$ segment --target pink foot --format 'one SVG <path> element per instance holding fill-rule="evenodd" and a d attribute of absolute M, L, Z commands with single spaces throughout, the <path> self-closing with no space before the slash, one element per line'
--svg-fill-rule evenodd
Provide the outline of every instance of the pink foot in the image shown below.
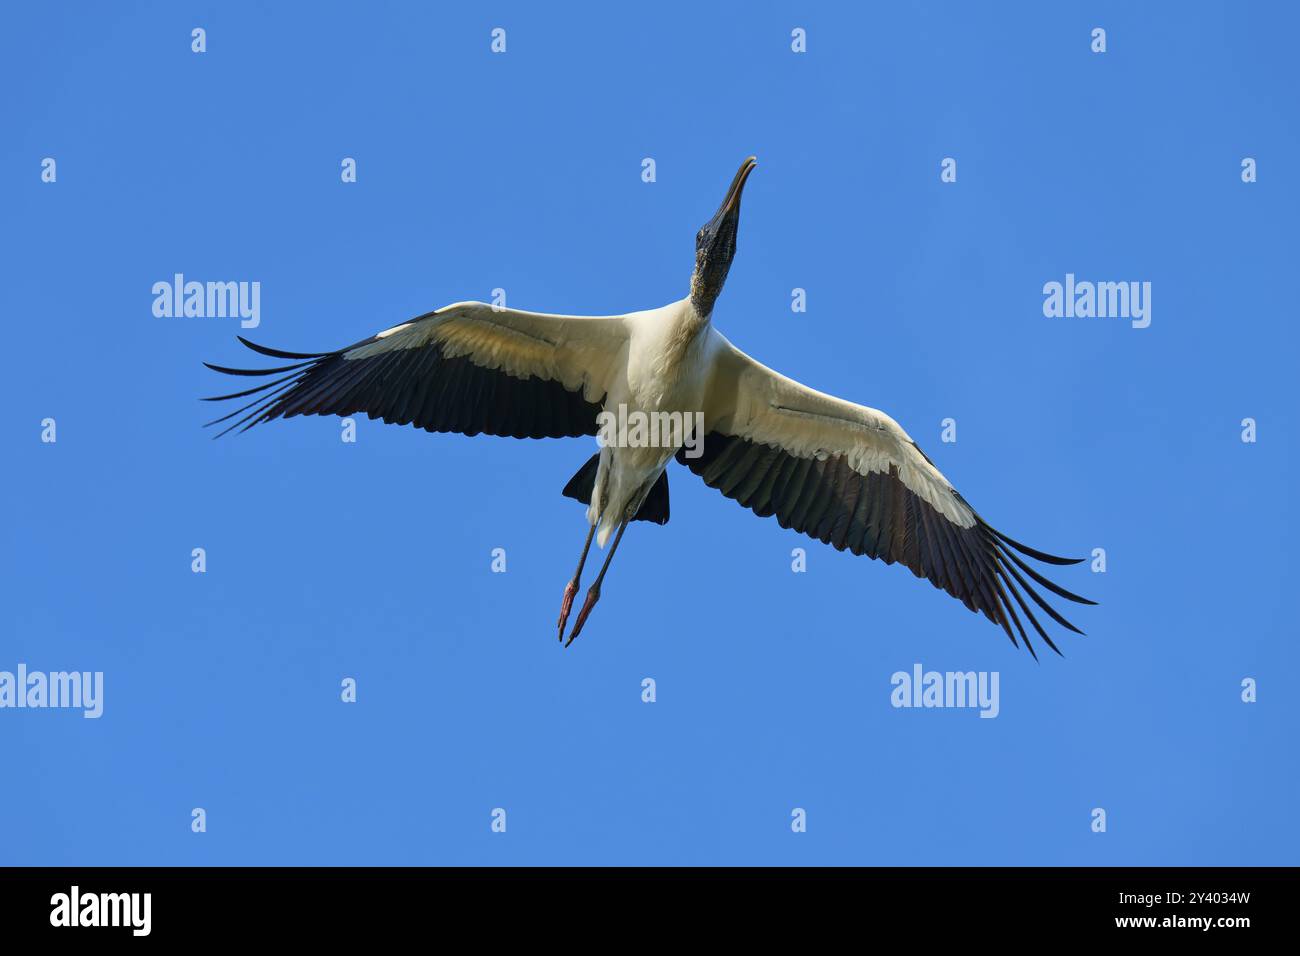
<path fill-rule="evenodd" d="M 561 609 L 558 622 L 559 640 L 564 641 L 564 631 L 577 590 L 577 582 L 572 580 L 566 586 L 563 596 Z"/>
<path fill-rule="evenodd" d="M 588 591 L 586 598 L 577 618 L 574 629 L 565 645 L 567 647 L 575 640 L 581 631 L 589 615 L 600 597 L 600 592 L 594 587 Z"/>

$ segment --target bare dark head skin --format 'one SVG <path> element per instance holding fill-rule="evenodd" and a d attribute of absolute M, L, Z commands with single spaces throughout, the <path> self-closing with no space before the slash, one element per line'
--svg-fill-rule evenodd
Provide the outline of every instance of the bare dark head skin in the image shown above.
<path fill-rule="evenodd" d="M 690 300 L 697 313 L 703 317 L 709 316 L 726 280 L 735 251 L 738 228 L 741 196 L 746 181 L 757 162 L 752 155 L 742 163 L 718 211 L 700 230 L 696 239 L 696 262 L 691 284 Z"/>

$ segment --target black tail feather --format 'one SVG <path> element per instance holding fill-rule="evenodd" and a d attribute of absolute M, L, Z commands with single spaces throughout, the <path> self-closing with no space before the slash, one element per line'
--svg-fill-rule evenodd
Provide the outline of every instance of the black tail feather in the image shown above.
<path fill-rule="evenodd" d="M 565 486 L 562 492 L 563 496 L 571 498 L 585 504 L 590 504 L 598 468 L 600 456 L 598 452 L 590 458 L 573 476 Z"/>
<path fill-rule="evenodd" d="M 667 523 L 670 515 L 668 482 L 666 470 L 658 478 L 632 520 L 650 522 L 662 525 Z M 590 458 L 574 475 L 564 487 L 562 494 L 584 504 L 590 504 L 599 465 L 600 456 L 598 452 Z"/>

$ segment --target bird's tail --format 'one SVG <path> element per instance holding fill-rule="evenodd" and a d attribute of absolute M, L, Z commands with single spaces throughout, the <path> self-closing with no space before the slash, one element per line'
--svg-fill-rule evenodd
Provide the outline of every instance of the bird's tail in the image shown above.
<path fill-rule="evenodd" d="M 666 471 L 659 476 L 633 520 L 651 522 L 661 525 L 668 523 L 670 514 L 668 481 Z M 574 475 L 564 487 L 562 494 L 584 504 L 590 505 L 596 477 L 598 472 L 600 456 L 597 452 Z"/>

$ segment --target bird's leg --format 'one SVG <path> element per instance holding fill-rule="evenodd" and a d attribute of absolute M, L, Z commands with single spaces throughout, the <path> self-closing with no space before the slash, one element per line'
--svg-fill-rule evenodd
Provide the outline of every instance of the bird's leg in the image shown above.
<path fill-rule="evenodd" d="M 577 590 L 597 525 L 591 524 L 585 541 L 577 567 L 572 578 L 566 586 L 562 600 L 562 605 L 558 622 L 558 639 L 563 642 L 565 628 Z"/>
<path fill-rule="evenodd" d="M 582 607 L 576 620 L 574 628 L 564 647 L 569 646 L 579 634 L 586 620 L 600 597 L 601 584 L 616 550 L 631 518 L 624 518 L 619 527 L 600 571 L 597 577 L 589 589 Z"/>

